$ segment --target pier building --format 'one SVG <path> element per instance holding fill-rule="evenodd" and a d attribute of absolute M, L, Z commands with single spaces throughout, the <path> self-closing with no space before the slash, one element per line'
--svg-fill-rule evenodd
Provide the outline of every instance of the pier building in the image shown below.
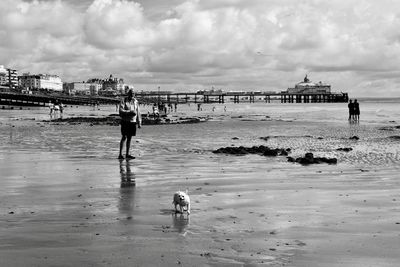
<path fill-rule="evenodd" d="M 294 88 L 288 88 L 286 92 L 286 93 L 293 94 L 330 94 L 331 92 L 331 85 L 320 81 L 316 83 L 312 82 L 306 75 L 303 81 L 300 82 L 296 84 Z"/>

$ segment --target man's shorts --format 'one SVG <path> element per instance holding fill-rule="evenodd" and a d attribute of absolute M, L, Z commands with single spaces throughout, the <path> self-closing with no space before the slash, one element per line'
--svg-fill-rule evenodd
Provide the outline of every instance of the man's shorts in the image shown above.
<path fill-rule="evenodd" d="M 134 122 L 130 122 L 121 120 L 121 134 L 124 136 L 136 136 L 136 123 Z"/>

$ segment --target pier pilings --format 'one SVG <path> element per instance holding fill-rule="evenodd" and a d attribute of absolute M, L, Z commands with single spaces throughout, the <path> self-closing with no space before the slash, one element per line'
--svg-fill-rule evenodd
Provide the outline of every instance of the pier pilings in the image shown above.
<path fill-rule="evenodd" d="M 233 103 L 243 103 L 241 102 L 254 103 L 260 101 L 268 103 L 279 101 L 282 103 L 321 103 L 348 102 L 348 93 L 314 94 L 289 94 L 284 92 L 280 93 L 257 93 L 251 92 L 235 93 L 237 92 L 229 93 L 230 92 L 208 94 L 200 93 L 148 93 L 140 92 L 135 95 L 140 102 L 146 102 L 187 103 L 191 102 L 198 103 L 224 103 L 227 101 L 233 101 Z M 102 104 L 107 103 L 112 104 L 119 103 L 119 98 L 91 97 L 80 96 L 48 95 L 31 95 L 15 93 L 8 93 L 0 92 L 0 104 L 25 106 L 47 106 L 50 101 L 53 102 L 58 101 L 64 104 L 79 105 L 93 105 L 98 103 Z"/>

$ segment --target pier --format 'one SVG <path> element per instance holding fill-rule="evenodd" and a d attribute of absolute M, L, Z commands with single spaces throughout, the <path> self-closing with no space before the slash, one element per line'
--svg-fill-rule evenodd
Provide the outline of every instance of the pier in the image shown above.
<path fill-rule="evenodd" d="M 240 92 L 241 93 L 233 92 L 211 93 L 210 94 L 200 93 L 166 93 L 150 92 L 152 93 L 144 92 L 136 92 L 136 98 L 141 102 L 147 102 L 154 103 L 158 102 L 175 103 L 217 103 L 222 104 L 227 102 L 240 103 L 249 103 L 262 102 L 269 103 L 273 102 L 288 103 L 325 103 L 344 102 L 348 102 L 348 93 L 327 93 L 301 94 L 303 93 L 295 94 L 284 93 Z"/>
<path fill-rule="evenodd" d="M 85 105 L 108 104 L 114 104 L 119 103 L 120 100 L 118 98 L 96 97 L 84 96 L 80 96 L 54 95 L 46 95 L 24 94 L 12 92 L 0 92 L 0 105 L 25 106 L 48 106 L 49 102 L 53 103 L 59 102 L 65 105 Z"/>
<path fill-rule="evenodd" d="M 217 103 L 221 104 L 229 102 L 238 103 L 249 103 L 262 102 L 269 103 L 273 102 L 288 103 L 325 103 L 348 102 L 348 93 L 305 94 L 274 93 L 234 92 L 211 93 L 211 94 L 189 92 L 187 93 L 155 92 L 136 92 L 136 98 L 142 103 L 156 103 L 160 102 L 169 103 L 202 103 L 206 104 L 211 103 Z M 49 102 L 60 102 L 66 105 L 85 105 L 108 104 L 115 104 L 120 102 L 120 97 L 82 96 L 52 95 L 45 95 L 25 94 L 10 92 L 0 92 L 0 105 L 29 106 L 48 106 Z"/>

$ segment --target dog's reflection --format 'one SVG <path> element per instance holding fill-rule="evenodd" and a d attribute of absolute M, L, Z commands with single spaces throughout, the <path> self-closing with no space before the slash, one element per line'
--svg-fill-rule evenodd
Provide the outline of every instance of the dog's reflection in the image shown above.
<path fill-rule="evenodd" d="M 189 218 L 190 216 L 179 213 L 176 213 L 172 214 L 173 221 L 173 225 L 176 230 L 180 233 L 186 233 L 185 229 L 189 224 Z"/>
<path fill-rule="evenodd" d="M 119 207 L 119 211 L 124 214 L 128 217 L 131 217 L 133 210 L 135 206 L 135 187 L 136 183 L 135 179 L 135 175 L 132 171 L 132 163 L 128 161 L 120 161 L 120 175 L 121 179 L 120 192 Z"/>

